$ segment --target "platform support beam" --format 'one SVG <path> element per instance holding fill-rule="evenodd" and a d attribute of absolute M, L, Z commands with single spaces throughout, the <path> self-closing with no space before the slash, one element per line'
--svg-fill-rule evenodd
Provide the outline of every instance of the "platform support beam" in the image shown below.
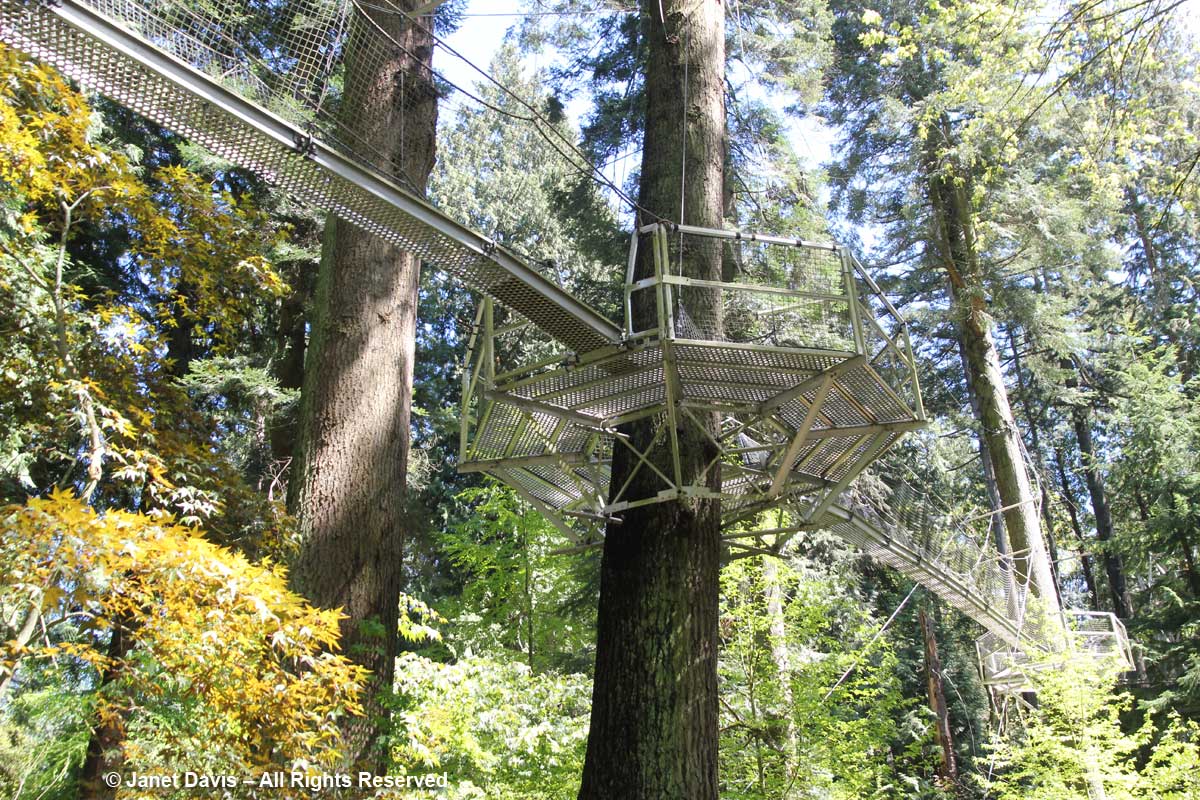
<path fill-rule="evenodd" d="M 768 494 L 772 497 L 778 496 L 785 485 L 793 463 L 796 459 L 820 413 L 821 408 L 834 384 L 836 376 L 825 372 L 819 383 L 812 403 L 809 407 L 802 423 L 791 440 L 780 462 Z"/>
<path fill-rule="evenodd" d="M 820 502 L 808 515 L 807 521 L 812 522 L 819 521 L 825 513 L 839 498 L 842 492 L 870 461 L 874 460 L 891 437 L 891 433 L 887 431 L 879 431 L 870 440 L 859 457 L 854 463 L 837 482 L 827 489 L 824 497 Z"/>

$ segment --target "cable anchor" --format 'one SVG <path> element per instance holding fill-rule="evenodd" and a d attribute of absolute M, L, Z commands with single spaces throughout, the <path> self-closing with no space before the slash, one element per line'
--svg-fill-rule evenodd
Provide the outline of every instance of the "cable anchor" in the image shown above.
<path fill-rule="evenodd" d="M 315 155 L 316 151 L 316 142 L 312 134 L 307 132 L 296 132 L 293 137 L 293 144 L 296 151 L 299 155 L 306 157 L 311 157 Z"/>

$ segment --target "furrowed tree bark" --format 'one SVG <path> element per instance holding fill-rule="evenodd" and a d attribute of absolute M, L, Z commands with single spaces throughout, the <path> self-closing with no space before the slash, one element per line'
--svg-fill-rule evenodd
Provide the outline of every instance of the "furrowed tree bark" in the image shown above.
<path fill-rule="evenodd" d="M 1122 556 L 1113 549 L 1114 530 L 1107 490 L 1103 476 L 1097 464 L 1089 414 L 1086 409 L 1076 406 L 1071 409 L 1072 422 L 1078 445 L 1082 467 L 1093 511 L 1097 535 L 1103 549 L 1102 555 L 1114 609 L 1121 618 L 1126 620 L 1132 617 L 1133 607 Z"/>
<path fill-rule="evenodd" d="M 1033 412 L 1030 395 L 1032 387 L 1026 380 L 1020 351 L 1017 344 L 1014 328 L 1008 327 L 1008 338 L 1018 389 L 1018 398 L 1024 414 L 1032 451 L 1033 467 L 1043 480 L 1039 482 L 1041 511 L 1047 545 L 1051 561 L 1051 568 L 1056 587 L 1059 591 L 1058 600 L 1062 602 L 1059 568 L 1059 557 L 1050 495 L 1046 480 L 1048 474 L 1043 457 L 1039 431 L 1040 426 L 1044 419 L 1038 419 Z"/>
<path fill-rule="evenodd" d="M 1098 538 L 1102 548 L 1102 556 L 1115 612 L 1124 622 L 1132 619 L 1134 609 L 1129 589 L 1123 557 L 1115 549 L 1114 530 L 1107 490 L 1102 473 L 1097 463 L 1092 435 L 1090 412 L 1084 405 L 1074 405 L 1071 412 L 1085 478 L 1091 500 Z M 1140 650 L 1134 648 L 1134 668 L 1140 682 L 1146 682 L 1146 667 Z"/>
<path fill-rule="evenodd" d="M 996 482 L 995 473 L 986 439 L 981 433 L 977 438 L 979 457 L 991 514 L 989 527 L 1006 583 L 1006 600 L 1009 617 L 1015 619 L 1020 614 L 1020 601 L 1011 548 L 1002 511 L 1003 505 Z M 968 379 L 965 383 L 973 417 L 977 420 L 982 419 L 982 414 L 973 383 Z M 960 330 L 958 341 L 960 359 L 965 375 L 969 375 L 970 369 L 963 335 Z"/>
<path fill-rule="evenodd" d="M 343 749 L 349 763 L 366 767 L 384 765 L 387 756 L 375 747 L 387 719 L 383 697 L 391 688 L 398 645 L 398 604 L 400 589 L 419 264 L 419 259 L 342 220 L 329 218 L 315 296 L 311 340 L 305 366 L 298 454 L 289 488 L 289 502 L 299 519 L 302 545 L 291 572 L 294 586 L 318 606 L 343 609 L 347 618 L 341 623 L 342 647 L 353 660 L 372 671 L 364 696 L 365 716 L 350 719 L 344 727 Z M 347 49 L 345 95 L 340 113 L 375 153 L 378 166 L 418 191 L 423 191 L 434 161 L 437 96 L 431 77 L 432 33 L 402 15 L 363 6 L 360 11 L 374 15 L 372 23 L 357 17 L 354 24 L 377 26 L 404 48 L 356 47 Z M 399 6 L 412 10 L 416 0 L 400 0 Z"/>
<path fill-rule="evenodd" d="M 718 727 L 717 675 L 720 507 L 716 500 L 683 499 L 627 510 L 620 525 L 609 525 L 603 549 L 592 716 L 579 800 L 717 800 Z M 721 227 L 725 145 L 724 76 L 724 6 L 716 0 L 642 0 L 643 35 L 647 45 L 645 131 L 639 204 L 664 220 L 679 219 L 694 226 Z M 701 428 L 683 415 L 678 429 L 684 483 L 694 483 L 717 452 Z M 721 276 L 721 249 L 716 247 L 689 247 L 681 263 L 685 275 L 717 281 Z M 711 292 L 688 292 L 679 301 L 692 317 L 720 324 L 719 304 Z M 652 471 L 638 470 L 626 494 L 630 500 L 655 495 L 662 485 Z M 611 484 L 621 486 L 638 463 L 625 447 L 615 449 Z M 646 448 L 654 437 L 654 419 L 624 427 L 636 447 Z M 644 328 L 656 324 L 652 305 L 638 302 L 634 322 Z M 670 453 L 659 445 L 648 456 L 662 468 L 670 462 Z M 638 278 L 654 274 L 647 251 L 636 266 Z M 709 488 L 719 488 L 720 474 L 712 469 L 705 479 Z M 717 419 L 705 414 L 699 422 L 714 431 Z"/>
<path fill-rule="evenodd" d="M 948 273 L 959 322 L 968 375 L 978 402 L 981 428 L 991 458 L 1017 576 L 1027 581 L 1047 616 L 1056 616 L 1059 609 L 1057 593 L 1036 505 L 1036 500 L 1025 466 L 1019 434 L 1012 412 L 983 287 L 983 273 L 979 261 L 969 181 L 947 172 L 937 152 L 927 152 L 925 169 L 934 227 L 934 250 Z M 942 120 L 941 141 L 953 141 L 948 120 Z"/>

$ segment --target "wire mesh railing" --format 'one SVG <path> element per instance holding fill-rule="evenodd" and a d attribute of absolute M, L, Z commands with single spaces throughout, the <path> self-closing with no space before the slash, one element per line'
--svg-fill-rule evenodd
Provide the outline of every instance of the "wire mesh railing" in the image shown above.
<path fill-rule="evenodd" d="M 286 191 L 415 254 L 434 267 L 524 313 L 534 323 L 580 353 L 620 339 L 620 329 L 538 270 L 548 259 L 536 253 L 538 239 L 473 230 L 460 211 L 433 208 L 418 190 L 433 161 L 434 119 L 456 94 L 508 125 L 530 128 L 545 146 L 538 151 L 568 173 L 595 178 L 595 171 L 573 144 L 568 130 L 540 115 L 527 100 L 494 83 L 495 103 L 445 81 L 427 65 L 429 52 L 440 43 L 429 29 L 429 18 L 413 18 L 393 0 L 312 0 L 283 4 L 259 0 L 62 0 L 54 4 L 0 0 L 0 40 L 53 64 L 69 76 Z M 514 148 L 514 159 L 531 148 Z M 515 248 L 535 251 L 524 257 Z"/>
<path fill-rule="evenodd" d="M 987 514 L 980 514 L 968 506 L 949 508 L 939 503 L 925 490 L 898 476 L 889 475 L 884 478 L 869 476 L 842 496 L 838 504 L 851 514 L 851 520 L 835 520 L 834 529 L 850 538 L 863 539 L 862 533 L 851 531 L 856 517 L 883 536 L 882 540 L 875 539 L 856 542 L 870 554 L 924 584 L 954 607 L 978 620 L 981 609 L 1000 615 L 1009 624 L 1003 634 L 1010 639 L 1024 601 L 1024 594 L 990 540 Z"/>
<path fill-rule="evenodd" d="M 904 320 L 882 292 L 845 249 L 832 244 L 739 232 L 679 226 L 650 225 L 642 228 L 632 240 L 625 291 L 626 337 L 654 336 L 686 343 L 827 355 L 834 359 L 862 356 L 839 380 L 842 386 L 822 413 L 833 422 L 839 408 L 846 419 L 857 417 L 860 424 L 901 422 L 924 418 L 915 365 Z M 807 407 L 796 400 L 779 413 L 802 417 Z"/>
<path fill-rule="evenodd" d="M 422 135 L 421 131 L 405 125 L 407 110 L 429 97 L 443 106 L 489 107 L 489 102 L 470 89 L 453 84 L 430 65 L 430 49 L 440 45 L 431 16 L 416 17 L 404 3 L 389 0 L 308 0 L 283 4 L 266 0 L 84 0 L 87 5 L 163 51 L 207 75 L 249 101 L 309 131 L 344 152 L 414 186 L 421 183 L 392 160 L 392 140 L 403 150 L 407 134 Z M 593 167 L 566 134 L 523 98 L 515 97 L 518 108 L 492 107 L 512 123 L 538 129 L 546 143 L 574 168 L 592 175 Z M 397 113 L 378 115 L 359 113 L 373 104 L 368 96 L 379 93 L 381 80 L 391 83 L 386 92 Z M 380 143 L 381 125 L 390 143 L 385 150 Z M 451 49 L 454 58 L 467 59 Z"/>
<path fill-rule="evenodd" d="M 1016 694 L 1036 690 L 1036 676 L 1042 670 L 1062 668 L 1065 654 L 1076 654 L 1104 664 L 1118 671 L 1128 671 L 1134 669 L 1134 660 L 1130 641 L 1123 623 L 1113 613 L 1077 610 L 1065 610 L 1062 614 L 1062 627 L 1067 636 L 1062 651 L 1040 652 L 1035 648 L 1017 645 L 991 632 L 985 634 L 976 640 L 977 655 L 984 686 L 1000 694 Z"/>

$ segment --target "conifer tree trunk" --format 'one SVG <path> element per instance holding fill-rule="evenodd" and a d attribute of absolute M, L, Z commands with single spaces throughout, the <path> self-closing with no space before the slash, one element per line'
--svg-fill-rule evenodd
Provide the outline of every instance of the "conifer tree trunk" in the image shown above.
<path fill-rule="evenodd" d="M 945 695 L 941 663 L 934 629 L 923 609 L 918 609 L 918 615 L 924 643 L 927 691 L 929 704 L 936 718 L 935 739 L 940 751 L 939 775 L 945 787 L 955 792 L 958 785 L 958 770 L 954 751 L 953 734 L 950 724 L 948 707 Z"/>
<path fill-rule="evenodd" d="M 100 720 L 93 730 L 89 739 L 84 762 L 79 772 L 78 787 L 80 800 L 114 800 L 118 789 L 105 784 L 103 776 L 110 773 L 124 774 L 125 762 L 123 746 L 125 740 L 124 717 L 119 714 L 116 719 Z M 122 661 L 130 648 L 123 619 L 118 621 L 112 628 L 106 654 L 111 661 L 101 674 L 101 688 L 118 680 L 123 669 Z"/>
<path fill-rule="evenodd" d="M 1170 274 L 1163 269 L 1163 258 L 1153 238 L 1155 226 L 1152 215 L 1147 219 L 1148 210 L 1134 187 L 1130 186 L 1125 188 L 1126 208 L 1132 219 L 1146 265 L 1150 289 L 1150 306 L 1151 318 L 1160 325 L 1161 334 L 1172 347 L 1173 356 L 1180 370 L 1181 382 L 1187 384 L 1195 375 L 1195 354 L 1188 349 L 1171 323 L 1173 299 Z"/>
<path fill-rule="evenodd" d="M 1017 344 L 1014 328 L 1010 326 L 1008 330 L 1008 340 L 1019 393 L 1019 401 L 1023 409 L 1032 451 L 1033 467 L 1043 480 L 1039 485 L 1042 517 L 1047 545 L 1051 560 L 1051 567 L 1056 586 L 1060 589 L 1058 601 L 1062 602 L 1059 568 L 1059 557 L 1054 528 L 1051 500 L 1048 486 L 1044 481 L 1048 474 L 1043 457 L 1039 429 L 1044 417 L 1038 418 L 1032 411 L 1030 393 L 1031 387 L 1025 378 L 1021 354 Z"/>
<path fill-rule="evenodd" d="M 312 279 L 302 272 L 293 283 L 292 290 L 282 303 L 277 327 L 276 346 L 280 356 L 275 365 L 274 374 L 282 389 L 302 390 L 304 375 L 304 363 L 307 346 L 307 335 L 308 321 L 306 310 L 313 293 Z M 272 459 L 281 464 L 281 471 L 286 470 L 295 454 L 298 423 L 298 412 L 294 410 L 284 418 L 275 420 L 269 431 Z"/>
<path fill-rule="evenodd" d="M 398 614 L 405 507 L 419 259 L 344 221 L 329 219 L 315 297 L 311 339 L 305 367 L 299 445 L 289 498 L 299 518 L 303 545 L 291 572 L 295 587 L 316 604 L 327 608 L 342 607 L 347 617 L 341 625 L 343 648 L 354 661 L 373 671 L 365 696 L 365 716 L 350 720 L 344 729 L 344 751 L 349 762 L 368 766 L 383 763 L 374 747 L 386 713 L 380 698 L 391 688 L 398 645 Z M 403 16 L 368 6 L 376 25 L 403 46 L 382 57 L 378 48 L 348 48 L 343 114 L 375 152 L 379 166 L 422 192 L 434 162 L 437 105 L 429 67 L 432 50 L 431 32 Z M 412 10 L 416 0 L 400 0 L 400 5 Z"/>
<path fill-rule="evenodd" d="M 1085 551 L 1086 541 L 1079 518 L 1078 507 L 1067 476 L 1064 458 L 1061 447 L 1054 447 L 1054 453 L 1056 470 L 1064 503 L 1067 509 L 1072 528 L 1081 551 L 1081 566 L 1089 594 L 1090 608 L 1094 611 L 1101 611 L 1101 606 L 1099 594 L 1093 572 L 1091 556 Z"/>
<path fill-rule="evenodd" d="M 717 675 L 720 514 L 718 501 L 689 499 L 647 505 L 624 512 L 622 525 L 609 525 L 603 549 L 592 716 L 580 800 L 716 800 L 718 728 Z M 724 73 L 724 6 L 717 0 L 642 0 L 643 34 L 647 45 L 645 132 L 639 204 L 662 219 L 680 219 L 691 226 L 720 227 L 722 222 L 722 179 L 725 150 Z M 688 420 L 679 424 L 683 481 L 692 482 L 716 452 L 702 430 Z M 721 279 L 721 247 L 690 248 L 681 266 L 691 278 Z M 717 312 L 711 292 L 690 292 L 680 299 L 693 318 Z M 613 486 L 621 485 L 637 463 L 624 447 L 617 447 L 612 468 Z M 625 495 L 632 500 L 657 493 L 658 485 L 651 471 L 641 470 Z M 635 446 L 645 448 L 651 441 L 653 420 L 625 427 Z M 635 307 L 635 324 L 653 320 L 653 308 Z M 649 457 L 665 467 L 670 455 L 660 447 Z M 638 278 L 653 273 L 648 257 L 638 263 Z M 716 419 L 705 415 L 702 422 L 715 431 Z M 720 474 L 709 475 L 709 486 L 717 489 Z"/>
<path fill-rule="evenodd" d="M 1102 554 L 1115 613 L 1125 622 L 1133 617 L 1133 605 L 1126 574 L 1123 557 L 1114 548 L 1114 530 L 1106 485 L 1102 473 L 1097 464 L 1091 429 L 1090 413 L 1086 407 L 1075 405 L 1072 410 L 1072 417 L 1085 478 L 1092 504 L 1098 538 L 1103 549 Z M 1145 664 L 1140 649 L 1134 648 L 1134 668 L 1139 682 L 1145 682 L 1147 676 Z"/>
<path fill-rule="evenodd" d="M 1122 556 L 1113 550 L 1113 539 L 1114 531 L 1107 489 L 1103 476 L 1097 465 L 1089 414 L 1085 408 L 1074 406 L 1071 413 L 1085 479 L 1092 506 L 1097 535 L 1103 549 L 1102 556 L 1108 580 L 1114 611 L 1123 619 L 1127 620 L 1132 617 L 1133 607 Z"/>
<path fill-rule="evenodd" d="M 931 207 L 936 252 L 949 276 L 953 298 L 960 314 L 960 329 L 969 379 L 977 398 L 982 432 L 991 458 L 1017 576 L 1028 582 L 1046 614 L 1056 615 L 1060 607 L 1033 492 L 1023 458 L 1020 437 L 1010 405 L 984 293 L 982 270 L 979 261 L 969 181 L 949 174 L 939 167 L 937 153 L 929 152 L 925 168 Z M 953 140 L 948 121 L 942 121 L 941 141 Z"/>
<path fill-rule="evenodd" d="M 798 734 L 795 720 L 791 713 L 794 701 L 792 686 L 792 670 L 790 653 L 787 643 L 787 631 L 784 610 L 784 594 L 778 571 L 778 565 L 773 557 L 764 557 L 762 561 L 764 590 L 769 626 L 770 646 L 773 662 L 777 672 L 781 690 L 780 695 L 786 711 L 787 756 L 784 762 L 791 770 L 798 751 Z"/>
<path fill-rule="evenodd" d="M 1002 509 L 1004 504 L 1000 496 L 990 453 L 986 439 L 981 433 L 977 440 L 982 472 L 989 504 L 990 518 L 989 526 L 991 530 L 993 542 L 999 557 L 998 563 L 1005 579 L 1006 602 L 1009 618 L 1016 619 L 1020 612 L 1020 601 L 1012 554 Z M 982 412 L 972 381 L 968 379 L 965 383 L 972 414 L 976 420 L 982 419 Z M 961 332 L 958 339 L 960 359 L 965 375 L 969 375 L 970 367 L 966 353 L 965 338 Z"/>

